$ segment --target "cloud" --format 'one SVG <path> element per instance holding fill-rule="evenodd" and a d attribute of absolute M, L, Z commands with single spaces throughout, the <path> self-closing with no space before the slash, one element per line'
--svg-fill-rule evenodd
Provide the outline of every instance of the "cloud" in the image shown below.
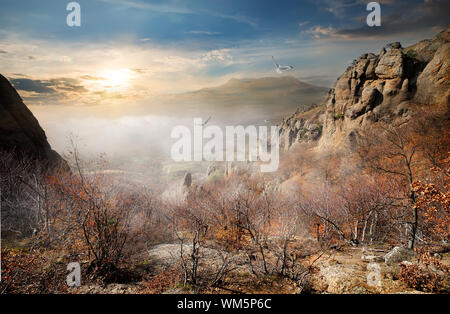
<path fill-rule="evenodd" d="M 96 76 L 88 75 L 84 75 L 80 77 L 81 79 L 86 80 L 94 80 L 92 81 L 101 80 L 105 80 L 103 79 L 105 78 Z"/>
<path fill-rule="evenodd" d="M 148 10 L 161 13 L 184 14 L 195 14 L 192 10 L 182 7 L 178 5 L 163 4 L 145 3 L 140 1 L 124 0 L 100 0 L 100 1 L 120 6 L 124 8 L 141 9 Z"/>
<path fill-rule="evenodd" d="M 51 84 L 47 81 L 36 80 L 28 79 L 20 78 L 22 79 L 12 79 L 10 80 L 12 85 L 18 90 L 33 92 L 41 94 L 42 93 L 56 93 L 55 89 L 51 87 Z"/>
<path fill-rule="evenodd" d="M 225 19 L 233 20 L 240 23 L 247 24 L 250 26 L 255 29 L 259 29 L 259 26 L 256 20 L 246 16 L 239 14 L 231 15 L 223 14 L 207 10 L 204 10 L 203 13 L 205 13 L 210 16 Z"/>
<path fill-rule="evenodd" d="M 206 53 L 201 57 L 202 61 L 209 63 L 210 62 L 215 62 L 228 63 L 232 61 L 233 59 L 231 54 L 230 53 L 231 49 L 220 49 L 216 50 L 212 50 Z"/>
<path fill-rule="evenodd" d="M 365 9 L 366 9 L 367 4 L 372 1 L 366 0 L 318 0 L 317 2 L 322 9 L 330 13 L 334 16 L 339 19 L 345 20 L 352 19 L 355 13 L 354 10 L 356 9 L 360 9 L 362 13 L 366 13 Z M 393 6 L 397 5 L 403 1 L 401 0 L 377 0 L 376 2 L 382 5 Z"/>
<path fill-rule="evenodd" d="M 130 69 L 130 70 L 138 74 L 143 74 L 147 72 L 147 70 L 142 68 L 134 68 Z"/>
<path fill-rule="evenodd" d="M 211 79 L 205 72 L 232 59 L 226 50 L 209 51 L 195 46 L 184 45 L 182 49 L 168 45 L 158 45 L 152 42 L 142 46 L 132 39 L 127 41 L 118 40 L 105 43 L 77 42 L 66 42 L 51 40 L 40 40 L 12 34 L 0 41 L 0 49 L 8 51 L 8 54 L 0 55 L 2 61 L 2 74 L 12 79 L 27 105 L 53 104 L 58 105 L 73 105 L 77 106 L 128 103 L 135 103 L 156 94 L 175 93 L 198 89 L 212 83 Z M 64 62 L 61 56 L 70 56 L 71 62 Z M 26 58 L 31 54 L 37 58 L 31 62 Z M 112 73 L 117 77 L 108 77 Z"/>
<path fill-rule="evenodd" d="M 222 34 L 223 33 L 219 32 L 203 31 L 199 30 L 191 30 L 193 31 L 189 31 L 186 33 L 197 35 L 209 35 L 209 36 Z"/>
<path fill-rule="evenodd" d="M 130 0 L 98 0 L 100 1 L 123 7 L 123 8 L 134 9 L 146 10 L 161 13 L 171 14 L 194 15 L 209 16 L 224 19 L 232 20 L 241 23 L 247 24 L 254 28 L 259 28 L 256 20 L 240 14 L 225 14 L 211 10 L 202 9 L 200 10 L 193 10 L 186 7 L 181 6 L 179 2 L 175 4 L 166 3 L 162 4 L 149 3 L 145 2 Z"/>
<path fill-rule="evenodd" d="M 11 83 L 18 91 L 25 102 L 32 104 L 47 104 L 56 102 L 61 103 L 70 100 L 76 99 L 79 95 L 88 93 L 88 90 L 80 84 L 79 80 L 68 78 L 55 78 L 47 80 L 43 80 L 20 77 L 21 78 L 9 78 Z"/>
<path fill-rule="evenodd" d="M 352 27 L 343 27 L 339 28 L 319 26 L 315 26 L 302 33 L 312 34 L 315 39 L 323 38 L 356 39 L 387 39 L 397 37 L 400 35 L 417 35 L 417 33 L 435 33 L 440 29 L 445 28 L 448 24 L 448 12 L 450 12 L 450 2 L 446 0 L 426 0 L 420 3 L 414 4 L 402 1 L 394 0 L 378 1 L 383 5 L 389 5 L 391 9 L 386 12 L 382 6 L 381 27 L 369 27 L 366 23 L 367 12 L 363 11 L 361 15 L 355 18 L 353 12 L 352 19 L 357 22 L 360 26 Z M 351 14 L 349 8 L 356 5 L 365 4 L 365 1 L 347 1 L 339 2 L 335 0 L 324 0 L 329 6 L 327 10 L 342 19 L 348 19 Z"/>
<path fill-rule="evenodd" d="M 365 2 L 361 0 L 319 0 L 317 2 L 322 9 L 336 17 L 340 19 L 348 19 L 349 16 L 351 16 L 350 10 L 357 6 L 361 6 L 362 8 Z"/>
<path fill-rule="evenodd" d="M 0 50 L 0 54 L 7 54 L 7 51 L 3 50 Z"/>
<path fill-rule="evenodd" d="M 305 21 L 303 22 L 299 22 L 298 25 L 300 28 L 310 23 L 309 21 Z"/>
<path fill-rule="evenodd" d="M 80 84 L 79 80 L 71 78 L 55 78 L 57 79 L 52 79 L 48 81 L 50 85 L 58 91 L 68 91 L 78 93 L 86 93 L 87 89 L 83 86 Z"/>
<path fill-rule="evenodd" d="M 409 34 L 416 32 L 433 32 L 437 29 L 442 28 L 447 26 L 449 22 L 448 17 L 450 10 L 450 2 L 446 0 L 428 0 L 421 4 L 414 6 L 407 3 L 398 3 L 393 12 L 387 15 L 382 15 L 381 19 L 382 27 L 369 27 L 366 25 L 362 27 L 353 29 L 342 29 L 335 34 L 353 38 L 360 38 L 364 37 L 379 38 Z"/>
<path fill-rule="evenodd" d="M 330 26 L 328 27 L 323 27 L 319 25 L 312 27 L 311 28 L 307 30 L 302 32 L 303 33 L 310 34 L 316 39 L 322 38 L 325 37 L 336 37 L 337 35 L 337 30 L 334 28 Z"/>

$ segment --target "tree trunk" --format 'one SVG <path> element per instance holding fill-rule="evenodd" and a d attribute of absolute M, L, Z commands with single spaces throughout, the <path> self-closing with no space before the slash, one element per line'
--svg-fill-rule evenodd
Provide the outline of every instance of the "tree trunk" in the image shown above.
<path fill-rule="evenodd" d="M 418 213 L 417 208 L 415 205 L 416 201 L 415 192 L 413 186 L 413 178 L 410 166 L 408 163 L 408 174 L 409 184 L 410 190 L 409 197 L 411 201 L 411 205 L 413 217 L 413 220 L 411 224 L 410 233 L 410 238 L 408 244 L 408 248 L 410 249 L 414 249 L 415 240 L 418 223 Z"/>

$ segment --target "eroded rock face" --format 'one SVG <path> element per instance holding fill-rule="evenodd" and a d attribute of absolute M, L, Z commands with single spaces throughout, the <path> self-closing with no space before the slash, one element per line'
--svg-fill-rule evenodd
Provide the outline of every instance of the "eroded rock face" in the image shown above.
<path fill-rule="evenodd" d="M 58 153 L 51 149 L 44 131 L 37 120 L 32 113 L 23 102 L 17 92 L 7 79 L 0 74 L 0 150 L 13 151 L 20 156 L 25 156 L 35 158 L 43 162 L 52 167 L 60 167 L 68 169 L 68 165 L 61 157 Z"/>
<path fill-rule="evenodd" d="M 426 40 L 407 48 L 402 48 L 400 43 L 389 44 L 388 52 L 384 47 L 379 55 L 369 54 L 364 54 L 354 61 L 352 65 L 340 76 L 331 90 L 325 103 L 326 109 L 323 121 L 323 131 L 319 143 L 319 148 L 351 146 L 352 138 L 360 129 L 368 126 L 382 118 L 392 120 L 405 118 L 405 113 L 415 104 L 429 105 L 450 103 L 450 28 L 447 28 L 432 40 Z"/>
<path fill-rule="evenodd" d="M 319 106 L 301 113 L 300 109 L 295 113 L 287 118 L 284 119 L 280 127 L 280 143 L 283 149 L 286 151 L 297 143 L 304 143 L 316 141 L 319 139 L 322 133 L 323 113 L 323 106 Z"/>
<path fill-rule="evenodd" d="M 363 90 L 361 100 L 356 104 L 350 108 L 347 114 L 351 119 L 355 119 L 360 116 L 368 112 L 377 106 L 382 99 L 382 95 L 376 87 L 368 86 Z"/>
<path fill-rule="evenodd" d="M 434 55 L 433 59 L 428 63 L 422 73 L 417 77 L 417 100 L 426 103 L 442 102 L 443 103 L 450 103 L 450 44 L 448 41 L 438 49 Z"/>
<path fill-rule="evenodd" d="M 365 53 L 355 60 L 337 80 L 334 86 L 330 91 L 322 107 L 321 115 L 305 115 L 296 113 L 284 120 L 280 126 L 281 143 L 286 151 L 296 143 L 320 140 L 318 144 L 319 149 L 352 147 L 356 141 L 360 130 L 370 126 L 381 119 L 392 121 L 400 119 L 407 119 L 415 106 L 420 105 L 450 104 L 450 26 L 432 39 L 424 40 L 414 45 L 404 48 L 397 42 L 382 48 L 379 54 Z"/>
<path fill-rule="evenodd" d="M 398 48 L 392 48 L 390 51 L 382 55 L 378 59 L 378 63 L 375 69 L 375 73 L 378 78 L 383 79 L 387 79 L 402 78 L 404 74 L 404 56 L 402 50 Z"/>

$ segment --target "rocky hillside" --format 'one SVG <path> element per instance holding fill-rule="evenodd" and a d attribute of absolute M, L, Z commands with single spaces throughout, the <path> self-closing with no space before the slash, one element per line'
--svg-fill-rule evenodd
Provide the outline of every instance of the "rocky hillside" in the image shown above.
<path fill-rule="evenodd" d="M 281 134 L 280 143 L 284 151 L 287 151 L 290 147 L 296 143 L 305 142 L 313 142 L 319 140 L 322 134 L 324 114 L 324 105 L 313 105 L 300 108 L 292 115 L 286 118 L 284 118 L 280 128 Z"/>
<path fill-rule="evenodd" d="M 44 131 L 39 124 L 37 120 L 32 113 L 23 102 L 15 89 L 4 76 L 0 75 L 0 150 L 13 151 L 20 156 L 28 156 L 39 160 L 53 167 L 61 167 L 68 168 L 67 164 L 58 153 L 51 149 Z"/>
<path fill-rule="evenodd" d="M 323 114 L 313 115 L 311 120 L 304 120 L 305 113 L 297 113 L 283 121 L 281 128 L 282 142 L 286 149 L 298 142 L 318 140 L 319 148 L 332 147 L 349 147 L 359 130 L 381 119 L 390 121 L 407 117 L 414 106 L 441 104 L 448 105 L 450 101 L 450 26 L 431 40 L 425 40 L 406 48 L 402 48 L 401 44 L 397 42 L 384 47 L 378 55 L 370 53 L 364 54 L 354 61 L 337 80 L 333 88 L 329 91 L 327 99 L 322 108 Z"/>

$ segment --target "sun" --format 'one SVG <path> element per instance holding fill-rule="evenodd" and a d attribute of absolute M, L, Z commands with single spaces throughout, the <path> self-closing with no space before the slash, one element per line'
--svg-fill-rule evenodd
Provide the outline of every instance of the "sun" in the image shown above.
<path fill-rule="evenodd" d="M 103 87 L 108 90 L 113 91 L 122 90 L 127 88 L 130 80 L 131 78 L 131 74 L 129 70 L 127 69 L 110 69 L 112 70 L 107 70 L 101 74 L 101 77 L 105 79 L 102 82 Z"/>

